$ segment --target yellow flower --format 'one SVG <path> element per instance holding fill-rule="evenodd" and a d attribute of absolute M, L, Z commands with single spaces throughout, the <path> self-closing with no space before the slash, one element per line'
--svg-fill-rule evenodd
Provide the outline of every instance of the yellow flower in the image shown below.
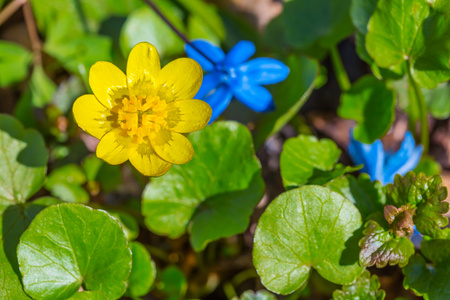
<path fill-rule="evenodd" d="M 209 121 L 212 111 L 208 104 L 200 100 L 192 99 L 202 84 L 202 69 L 198 63 L 188 58 L 181 58 L 173 61 L 161 69 L 158 52 L 154 46 L 148 43 L 139 43 L 132 49 L 128 58 L 126 75 L 112 63 L 101 61 L 91 67 L 89 75 L 89 83 L 94 94 L 83 95 L 76 100 L 73 107 L 74 118 L 82 129 L 100 140 L 96 150 L 98 157 L 113 165 L 130 161 L 134 167 L 146 176 L 159 176 L 167 172 L 173 164 L 184 164 L 192 159 L 194 150 L 191 143 L 183 134 L 202 129 Z"/>

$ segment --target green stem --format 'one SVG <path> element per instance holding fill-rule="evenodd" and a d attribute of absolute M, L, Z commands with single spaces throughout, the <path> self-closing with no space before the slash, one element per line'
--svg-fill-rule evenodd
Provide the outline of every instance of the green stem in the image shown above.
<path fill-rule="evenodd" d="M 238 287 L 244 282 L 249 279 L 253 278 L 257 278 L 258 276 L 255 270 L 256 269 L 248 269 L 239 273 L 233 277 L 232 282 L 234 286 Z"/>
<path fill-rule="evenodd" d="M 341 59 L 337 46 L 335 46 L 330 49 L 330 52 L 332 63 L 337 80 L 340 87 L 341 91 L 345 92 L 351 88 L 351 84 L 348 76 Z"/>
<path fill-rule="evenodd" d="M 421 89 L 412 77 L 409 66 L 408 67 L 408 81 L 415 95 L 414 99 L 416 100 L 416 105 L 418 109 L 420 124 L 420 142 L 423 147 L 423 156 L 427 155 L 429 147 L 429 136 L 428 117 L 427 119 L 428 112 L 424 96 Z"/>
<path fill-rule="evenodd" d="M 233 286 L 230 282 L 227 282 L 223 284 L 223 288 L 224 292 L 226 295 L 227 299 L 231 300 L 232 299 L 235 297 L 237 297 L 237 295 L 236 291 Z"/>
<path fill-rule="evenodd" d="M 83 11 L 82 5 L 80 0 L 73 0 L 75 9 L 80 20 L 82 24 L 85 35 L 86 34 L 90 33 L 89 27 L 88 26 L 86 17 Z"/>

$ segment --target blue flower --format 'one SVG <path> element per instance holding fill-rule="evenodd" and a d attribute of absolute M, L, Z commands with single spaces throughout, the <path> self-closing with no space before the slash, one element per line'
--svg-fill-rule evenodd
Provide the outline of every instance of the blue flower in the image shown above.
<path fill-rule="evenodd" d="M 205 40 L 194 40 L 192 43 L 195 48 L 188 44 L 185 45 L 185 49 L 188 56 L 198 62 L 207 74 L 204 76 L 202 86 L 194 98 L 206 101 L 211 106 L 213 111 L 210 123 L 214 121 L 227 107 L 234 96 L 241 102 L 253 110 L 259 112 L 269 111 L 274 109 L 274 104 L 270 92 L 260 85 L 267 84 L 273 84 L 283 81 L 289 75 L 289 68 L 284 64 L 276 59 L 268 58 L 258 58 L 247 61 L 255 52 L 255 47 L 253 43 L 249 41 L 240 41 L 226 54 L 217 46 Z M 196 49 L 202 52 L 200 54 Z M 207 55 L 208 59 L 203 56 Z"/>
<path fill-rule="evenodd" d="M 396 174 L 404 175 L 415 168 L 419 162 L 424 148 L 420 144 L 416 147 L 414 139 L 410 132 L 406 132 L 404 139 L 398 151 L 394 153 L 388 151 L 384 151 L 382 142 L 380 140 L 376 140 L 373 144 L 368 145 L 355 140 L 352 131 L 350 133 L 350 141 L 348 145 L 348 152 L 355 164 L 363 164 L 364 166 L 361 171 L 367 173 L 372 180 L 378 180 L 384 185 L 388 183 L 393 183 Z"/>

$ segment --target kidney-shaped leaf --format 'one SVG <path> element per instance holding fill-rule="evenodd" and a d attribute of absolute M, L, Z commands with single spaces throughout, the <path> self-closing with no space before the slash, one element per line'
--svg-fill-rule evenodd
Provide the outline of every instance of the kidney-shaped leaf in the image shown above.
<path fill-rule="evenodd" d="M 260 219 L 255 234 L 253 256 L 254 264 L 264 286 L 275 293 L 288 294 L 300 288 L 307 281 L 312 266 L 324 278 L 334 283 L 341 284 L 348 284 L 352 282 L 360 275 L 363 270 L 358 263 L 358 256 L 359 248 L 357 244 L 360 237 L 361 217 L 356 207 L 351 202 L 340 195 L 323 187 L 310 185 L 286 192 L 276 198 L 268 207 Z"/>
<path fill-rule="evenodd" d="M 126 295 L 135 298 L 140 297 L 146 295 L 149 291 L 155 280 L 156 276 L 156 267 L 150 255 L 145 246 L 138 242 L 132 242 L 130 246 L 132 253 L 132 267 L 130 275 L 128 279 L 128 287 Z"/>
<path fill-rule="evenodd" d="M 32 297 L 40 299 L 67 299 L 79 290 L 81 284 L 86 290 L 101 292 L 106 298 L 117 299 L 125 292 L 127 279 L 131 268 L 131 253 L 122 230 L 117 220 L 101 210 L 95 210 L 79 204 L 62 204 L 52 206 L 39 213 L 21 237 L 17 252 L 25 291 Z"/>
<path fill-rule="evenodd" d="M 202 250 L 211 241 L 241 233 L 246 230 L 249 223 L 249 218 L 254 208 L 261 198 L 264 190 L 264 183 L 262 179 L 259 162 L 255 156 L 250 133 L 246 127 L 234 122 L 217 122 L 189 136 L 195 150 L 195 154 L 192 160 L 184 165 L 174 165 L 166 175 L 153 179 L 144 191 L 142 208 L 146 224 L 153 232 L 175 238 L 183 234 L 190 224 L 191 242 L 195 250 Z"/>
<path fill-rule="evenodd" d="M 31 129 L 25 130 L 21 124 L 11 116 L 0 114 L 0 155 L 2 159 L 0 166 L 0 207 L 4 207 L 15 204 L 23 203 L 36 192 L 44 184 L 48 156 L 42 136 L 36 131 Z"/>

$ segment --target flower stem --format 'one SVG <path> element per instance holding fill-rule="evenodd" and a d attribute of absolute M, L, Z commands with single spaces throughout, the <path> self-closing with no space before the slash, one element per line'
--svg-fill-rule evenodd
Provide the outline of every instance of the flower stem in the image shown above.
<path fill-rule="evenodd" d="M 26 1 L 23 6 L 23 12 L 27 30 L 28 32 L 32 47 L 34 56 L 34 64 L 37 65 L 42 65 L 42 53 L 41 55 L 42 46 L 39 37 L 35 20 L 32 11 L 31 6 L 29 1 Z"/>
<path fill-rule="evenodd" d="M 168 19 L 156 5 L 152 0 L 144 0 L 144 2 L 152 8 L 155 12 L 170 28 L 173 32 L 187 44 L 199 53 L 210 62 L 214 65 L 216 63 L 203 52 L 191 43 L 191 42 L 186 35 L 184 35 L 181 31 L 177 29 L 173 23 Z"/>
<path fill-rule="evenodd" d="M 341 91 L 345 92 L 351 88 L 351 84 L 348 76 L 343 65 L 339 52 L 336 46 L 335 46 L 330 49 L 330 53 L 333 66 L 336 78 L 340 87 Z"/>
<path fill-rule="evenodd" d="M 420 124 L 420 142 L 423 147 L 423 156 L 427 155 L 429 148 L 429 133 L 428 120 L 427 116 L 428 114 L 428 110 L 426 105 L 424 96 L 421 89 L 418 85 L 413 78 L 408 63 L 408 82 L 413 91 L 415 95 L 416 106 L 418 109 Z"/>
<path fill-rule="evenodd" d="M 2 10 L 0 12 L 0 26 L 23 5 L 28 1 L 26 0 L 13 0 Z"/>
<path fill-rule="evenodd" d="M 90 31 L 87 22 L 85 14 L 84 14 L 82 6 L 80 0 L 73 0 L 74 5 L 75 9 L 83 27 L 84 33 L 88 34 Z"/>

